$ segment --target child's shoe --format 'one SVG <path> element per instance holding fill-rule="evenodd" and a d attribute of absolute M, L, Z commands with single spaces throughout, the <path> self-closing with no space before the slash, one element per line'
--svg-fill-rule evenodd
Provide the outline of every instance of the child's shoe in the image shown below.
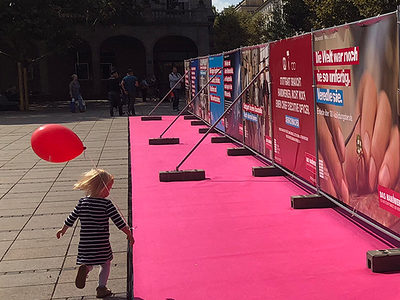
<path fill-rule="evenodd" d="M 96 297 L 99 298 L 104 298 L 108 296 L 112 295 L 112 291 L 105 286 L 100 286 L 96 288 L 96 293 L 97 291 Z"/>
<path fill-rule="evenodd" d="M 83 289 L 85 286 L 87 275 L 89 271 L 88 267 L 86 265 L 82 264 L 79 268 L 77 274 L 75 282 L 76 287 L 80 289 Z"/>

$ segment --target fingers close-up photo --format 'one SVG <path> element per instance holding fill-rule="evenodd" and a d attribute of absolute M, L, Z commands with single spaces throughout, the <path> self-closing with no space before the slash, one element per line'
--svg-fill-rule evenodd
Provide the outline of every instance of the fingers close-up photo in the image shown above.
<path fill-rule="evenodd" d="M 317 129 L 320 183 L 321 190 L 337 198 L 354 209 L 376 220 L 394 231 L 400 230 L 397 217 L 382 207 L 379 194 L 383 189 L 395 192 L 399 191 L 399 172 L 400 168 L 398 112 L 397 96 L 399 78 L 398 69 L 398 54 L 396 17 L 390 16 L 373 23 L 359 23 L 319 33 L 322 38 L 314 39 L 314 55 L 321 54 L 322 59 L 316 63 L 316 74 L 321 76 L 321 81 L 317 81 Z M 320 94 L 327 90 L 329 95 L 327 102 Z M 333 94 L 336 101 L 331 101 Z"/>

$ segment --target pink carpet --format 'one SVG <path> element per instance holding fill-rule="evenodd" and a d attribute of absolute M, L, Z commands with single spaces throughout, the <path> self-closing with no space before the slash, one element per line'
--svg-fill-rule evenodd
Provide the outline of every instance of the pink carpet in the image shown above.
<path fill-rule="evenodd" d="M 173 170 L 190 149 L 201 137 L 196 126 L 192 127 L 189 120 L 180 119 L 165 137 L 180 137 L 181 145 L 148 146 L 148 139 L 158 137 L 172 117 L 163 117 L 163 121 L 143 122 L 136 116 L 130 120 L 133 225 L 137 227 L 134 234 L 136 241 L 133 251 L 134 285 L 134 296 L 146 300 L 174 299 L 179 300 L 294 299 L 398 299 L 400 294 L 400 274 L 374 274 L 366 267 L 366 250 L 389 248 L 349 221 L 332 209 L 294 210 L 290 208 L 290 195 L 305 194 L 302 190 L 283 177 L 273 178 L 252 178 L 250 168 L 261 164 L 252 157 L 227 157 L 226 150 L 231 144 L 211 144 L 209 136 L 182 167 L 182 169 L 205 169 L 209 180 L 197 182 L 183 182 L 159 183 L 158 171 Z"/>

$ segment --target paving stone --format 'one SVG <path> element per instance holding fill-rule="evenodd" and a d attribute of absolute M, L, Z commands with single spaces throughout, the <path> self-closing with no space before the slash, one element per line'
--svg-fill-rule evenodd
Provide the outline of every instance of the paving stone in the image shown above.
<path fill-rule="evenodd" d="M 27 299 L 42 300 L 50 300 L 51 296 L 54 286 L 53 284 L 49 285 L 29 285 L 22 287 L 24 288 L 18 287 L 8 287 L 0 289 L 0 299 L 15 300 Z"/>
<path fill-rule="evenodd" d="M 25 240 L 48 239 L 55 240 L 56 238 L 56 233 L 59 228 L 60 230 L 60 225 L 52 227 L 53 228 L 45 227 L 43 224 L 43 228 L 29 229 L 25 229 L 19 234 L 18 239 L 19 240 Z M 72 234 L 70 231 L 66 231 L 68 232 L 63 236 L 63 238 L 67 238 Z M 34 241 L 31 242 L 34 243 Z"/>
<path fill-rule="evenodd" d="M 29 285 L 46 285 L 55 284 L 59 274 L 59 271 L 38 271 L 34 272 L 30 271 L 31 272 L 25 272 L 14 274 L 14 273 L 2 275 L 0 273 L 0 289 L 11 287 L 18 287 L 25 288 L 26 284 L 29 283 Z"/>
<path fill-rule="evenodd" d="M 0 241 L 0 259 L 3 256 L 12 243 L 12 241 Z"/>
<path fill-rule="evenodd" d="M 68 201 L 67 203 L 61 202 L 42 202 L 36 212 L 36 214 L 47 214 L 51 213 L 58 214 L 64 214 L 65 216 L 71 212 L 74 208 L 77 202 L 78 201 L 74 199 L 74 201 Z M 1 212 L 0 210 L 0 214 L 1 216 Z"/>
<path fill-rule="evenodd" d="M 60 269 L 63 263 L 64 257 L 51 257 L 49 258 L 40 258 L 12 260 L 6 261 L 4 260 L 0 262 L 0 273 L 9 272 L 32 271 L 37 270 Z"/>
<path fill-rule="evenodd" d="M 96 289 L 98 282 L 96 281 L 88 281 L 84 289 L 77 289 L 74 284 L 70 283 L 59 283 L 56 288 L 54 296 L 55 299 L 60 298 L 75 297 L 95 297 Z M 108 282 L 108 287 L 115 293 L 122 294 L 126 293 L 126 279 L 110 279 Z M 90 299 L 92 298 L 85 298 Z"/>
<path fill-rule="evenodd" d="M 59 226 L 60 228 L 62 227 L 67 216 L 67 215 L 58 214 L 56 215 L 52 215 L 34 216 L 30 219 L 25 228 L 27 229 L 38 228 L 43 228 L 43 226 L 51 227 L 55 226 L 55 227 Z M 1 223 L 1 218 L 0 221 Z"/>
<path fill-rule="evenodd" d="M 35 192 L 40 192 L 44 191 L 44 192 L 49 190 L 52 184 L 52 182 L 39 182 L 37 183 L 32 183 L 18 184 L 13 187 L 10 191 L 12 193 L 25 193 L 26 191 Z"/>
<path fill-rule="evenodd" d="M 34 212 L 35 208 L 34 206 L 33 208 L 29 208 L 7 209 L 0 209 L 0 218 L 15 216 L 28 216 L 32 214 Z"/>
<path fill-rule="evenodd" d="M 6 260 L 33 259 L 36 258 L 64 257 L 66 251 L 66 247 L 62 247 L 55 244 L 53 247 L 31 247 L 24 249 L 15 249 L 11 248 L 4 257 L 3 261 Z"/>
<path fill-rule="evenodd" d="M 28 221 L 29 217 L 12 217 L 10 218 L 0 218 L 0 229 L 1 231 L 5 231 L 23 227 L 27 221 Z"/>
<path fill-rule="evenodd" d="M 0 231 L 0 241 L 12 241 L 14 240 L 18 233 L 18 231 Z"/>

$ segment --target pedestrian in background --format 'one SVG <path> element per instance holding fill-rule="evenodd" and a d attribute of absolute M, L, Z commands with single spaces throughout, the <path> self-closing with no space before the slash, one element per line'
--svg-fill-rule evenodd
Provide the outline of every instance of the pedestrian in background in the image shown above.
<path fill-rule="evenodd" d="M 177 72 L 177 68 L 175 67 L 173 67 L 172 71 L 169 75 L 170 88 L 172 89 L 175 86 L 175 87 L 172 92 L 173 94 L 173 110 L 178 111 L 179 109 L 179 101 L 181 86 L 181 78 L 182 78 L 181 74 Z M 177 85 L 178 80 L 179 82 Z"/>
<path fill-rule="evenodd" d="M 107 84 L 108 97 L 110 105 L 110 116 L 114 116 L 114 108 L 118 108 L 119 115 L 122 116 L 123 114 L 122 108 L 121 93 L 121 80 L 117 71 L 113 70 L 111 73 L 111 77 L 108 79 Z"/>
<path fill-rule="evenodd" d="M 140 86 L 142 97 L 142 101 L 145 102 L 147 101 L 147 95 L 149 87 L 149 84 L 146 78 L 145 78 L 141 81 Z"/>
<path fill-rule="evenodd" d="M 121 85 L 124 92 L 128 97 L 128 113 L 131 117 L 136 115 L 135 110 L 135 106 L 134 108 L 136 97 L 136 89 L 139 85 L 138 80 L 136 76 L 134 76 L 133 70 L 129 67 L 127 74 L 123 79 Z"/>
<path fill-rule="evenodd" d="M 71 112 L 75 113 L 77 104 L 78 104 L 79 110 L 80 112 L 84 112 L 86 110 L 86 106 L 84 101 L 81 95 L 80 88 L 80 84 L 78 80 L 78 76 L 75 74 L 72 75 L 72 80 L 69 85 L 69 93 L 71 98 L 70 107 Z"/>

